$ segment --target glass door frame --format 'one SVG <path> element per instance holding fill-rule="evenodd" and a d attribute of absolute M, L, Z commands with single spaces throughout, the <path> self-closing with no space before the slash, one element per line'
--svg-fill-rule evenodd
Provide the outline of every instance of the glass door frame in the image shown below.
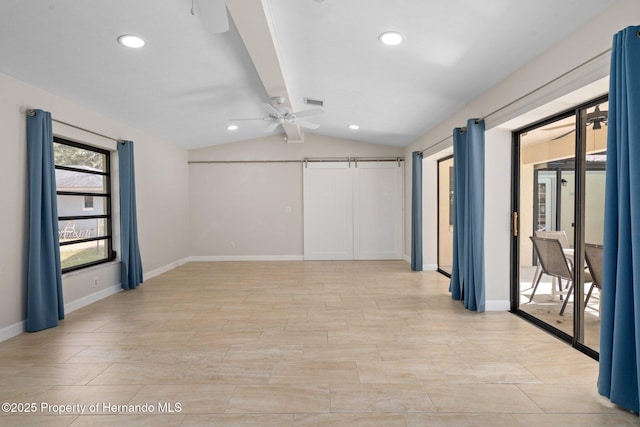
<path fill-rule="evenodd" d="M 519 219 L 520 207 L 520 178 L 521 146 L 519 136 L 524 133 L 568 117 L 576 116 L 575 141 L 575 188 L 574 215 L 575 224 L 574 233 L 574 265 L 584 265 L 585 221 L 586 140 L 586 115 L 587 109 L 608 101 L 608 93 L 550 117 L 541 120 L 512 132 L 511 203 L 512 220 L 511 225 L 511 254 L 510 258 L 511 268 L 510 276 L 511 282 L 511 312 L 529 321 L 539 327 L 565 341 L 575 348 L 598 361 L 600 353 L 584 344 L 584 286 L 580 286 L 584 281 L 584 269 L 576 268 L 574 274 L 573 335 L 569 334 L 524 311 L 519 308 L 520 284 L 520 223 Z"/>

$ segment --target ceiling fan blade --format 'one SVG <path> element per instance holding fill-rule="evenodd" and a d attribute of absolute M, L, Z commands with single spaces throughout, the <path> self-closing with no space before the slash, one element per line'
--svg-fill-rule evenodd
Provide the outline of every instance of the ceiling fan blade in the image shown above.
<path fill-rule="evenodd" d="M 265 129 L 264 133 L 272 133 L 281 123 L 278 121 L 274 121 Z"/>
<path fill-rule="evenodd" d="M 257 117 L 255 118 L 243 118 L 229 119 L 230 122 L 241 121 L 260 121 L 269 120 L 272 118 L 266 117 Z"/>
<path fill-rule="evenodd" d="M 571 123 L 569 124 L 561 125 L 549 127 L 545 127 L 540 130 L 549 131 L 564 128 L 572 126 L 575 127 L 575 123 Z"/>
<path fill-rule="evenodd" d="M 562 138 L 576 131 L 573 129 L 568 132 L 564 133 L 563 134 L 551 139 L 551 141 L 557 140 Z"/>
<path fill-rule="evenodd" d="M 275 108 L 275 107 L 270 104 L 266 103 L 258 103 L 258 105 L 262 106 L 265 111 L 267 111 L 267 113 L 271 115 L 275 115 L 277 117 L 281 117 L 282 113 Z"/>
<path fill-rule="evenodd" d="M 293 115 L 297 118 L 302 118 L 314 116 L 319 115 L 325 113 L 325 110 L 322 108 L 313 108 L 315 109 L 311 109 L 298 112 L 294 112 Z"/>
<path fill-rule="evenodd" d="M 217 34 L 225 32 L 229 30 L 229 24 L 226 6 L 224 0 L 196 0 L 197 5 L 197 9 L 200 13 L 201 17 L 206 28 L 213 33 Z"/>
<path fill-rule="evenodd" d="M 302 120 L 296 120 L 294 123 L 299 126 L 303 128 L 312 129 L 316 129 L 320 127 L 320 125 L 318 124 Z"/>

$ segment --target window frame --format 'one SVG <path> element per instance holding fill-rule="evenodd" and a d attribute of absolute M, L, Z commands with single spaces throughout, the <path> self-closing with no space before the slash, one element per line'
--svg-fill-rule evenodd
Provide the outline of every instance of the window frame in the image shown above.
<path fill-rule="evenodd" d="M 100 214 L 90 214 L 90 210 L 83 209 L 86 213 L 82 215 L 68 215 L 62 216 L 58 215 L 58 222 L 59 224 L 69 221 L 92 219 L 105 219 L 105 234 L 100 236 L 80 238 L 62 242 L 59 241 L 59 252 L 65 246 L 81 243 L 104 241 L 106 244 L 107 256 L 98 260 L 88 262 L 64 268 L 61 270 L 63 274 L 110 262 L 116 258 L 117 254 L 113 249 L 113 245 L 111 199 L 111 153 L 110 151 L 60 137 L 54 136 L 53 141 L 54 143 L 94 152 L 104 155 L 105 160 L 104 171 L 94 171 L 75 167 L 56 164 L 54 155 L 54 164 L 55 170 L 63 170 L 88 174 L 103 176 L 105 181 L 104 186 L 104 192 L 68 191 L 60 191 L 56 185 L 56 196 L 70 196 L 82 198 L 84 207 L 85 197 L 89 196 L 94 197 L 104 197 L 104 213 Z"/>

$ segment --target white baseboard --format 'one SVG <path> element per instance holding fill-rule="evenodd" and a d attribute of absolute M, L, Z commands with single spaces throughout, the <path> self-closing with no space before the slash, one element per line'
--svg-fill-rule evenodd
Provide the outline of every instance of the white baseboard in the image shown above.
<path fill-rule="evenodd" d="M 485 301 L 485 311 L 509 311 L 511 307 L 510 301 L 506 300 L 487 300 L 489 301 Z"/>
<path fill-rule="evenodd" d="M 209 262 L 232 261 L 303 261 L 303 255 L 256 255 L 252 256 L 248 255 L 241 255 L 239 256 L 191 256 L 189 261 L 196 262 Z"/>
<path fill-rule="evenodd" d="M 151 271 L 144 273 L 143 278 L 145 281 L 152 278 L 172 270 L 189 262 L 191 260 L 190 256 L 166 265 Z"/>
<path fill-rule="evenodd" d="M 22 321 L 4 328 L 0 329 L 0 342 L 4 341 L 19 335 L 23 333 L 26 329 L 26 321 Z"/>
<path fill-rule="evenodd" d="M 438 265 L 436 264 L 423 264 L 423 271 L 437 271 L 438 269 Z M 403 260 L 410 264 L 411 264 L 411 257 L 406 255 L 404 257 L 403 255 Z"/>
<path fill-rule="evenodd" d="M 67 304 L 65 304 L 64 309 L 65 314 L 67 314 L 121 291 L 121 284 L 117 284 Z M 0 329 L 0 342 L 4 341 L 24 333 L 26 329 L 26 321 L 22 321 L 13 325 Z"/>
<path fill-rule="evenodd" d="M 119 292 L 123 290 L 120 283 L 118 283 L 102 290 L 67 304 L 65 304 L 65 313 L 69 313 Z M 145 272 L 142 279 L 147 280 L 164 273 L 189 262 L 189 258 L 185 258 L 146 273 Z"/>
<path fill-rule="evenodd" d="M 74 301 L 64 305 L 65 315 L 100 300 L 117 293 L 123 290 L 120 283 L 109 287 Z"/>

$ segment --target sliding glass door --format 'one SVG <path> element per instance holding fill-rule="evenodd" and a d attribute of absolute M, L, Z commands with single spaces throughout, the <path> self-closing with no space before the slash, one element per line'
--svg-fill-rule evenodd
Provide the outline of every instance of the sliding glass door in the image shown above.
<path fill-rule="evenodd" d="M 452 272 L 453 240 L 453 190 L 454 164 L 453 157 L 450 156 L 438 161 L 438 270 L 445 275 L 450 276 Z"/>
<path fill-rule="evenodd" d="M 561 337 L 595 357 L 599 348 L 599 304 L 600 284 L 598 280 L 602 240 L 606 159 L 607 100 L 603 97 L 530 126 L 514 133 L 513 196 L 514 234 L 512 248 L 512 308 L 517 313 Z"/>

